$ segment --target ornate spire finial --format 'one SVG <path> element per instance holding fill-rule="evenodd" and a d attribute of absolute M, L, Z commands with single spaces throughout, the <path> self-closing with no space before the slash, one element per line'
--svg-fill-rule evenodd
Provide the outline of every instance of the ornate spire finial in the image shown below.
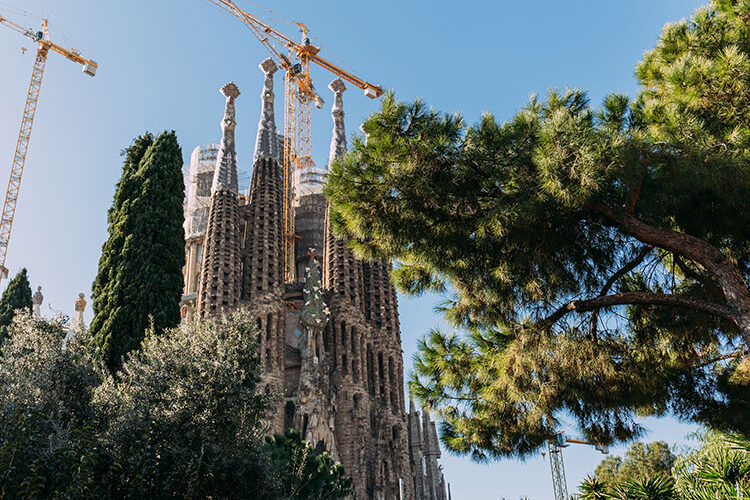
<path fill-rule="evenodd" d="M 273 59 L 269 57 L 262 61 L 259 66 L 265 75 L 264 87 L 261 95 L 262 105 L 262 110 L 258 127 L 254 156 L 254 161 L 268 157 L 279 160 L 277 137 L 274 114 L 273 74 L 279 69 Z"/>
<path fill-rule="evenodd" d="M 232 82 L 226 84 L 222 87 L 221 92 L 226 98 L 225 113 L 221 123 L 222 133 L 222 139 L 217 158 L 217 165 L 214 176 L 212 191 L 214 193 L 220 190 L 226 190 L 238 193 L 238 183 L 236 153 L 235 142 L 235 130 L 236 126 L 235 111 L 235 100 L 240 94 L 238 87 Z"/>
<path fill-rule="evenodd" d="M 347 144 L 344 119 L 345 115 L 343 108 L 343 93 L 346 89 L 344 82 L 339 78 L 331 82 L 328 87 L 335 95 L 332 110 L 332 116 L 334 124 L 329 156 L 329 166 L 335 159 L 344 154 L 347 150 Z"/>

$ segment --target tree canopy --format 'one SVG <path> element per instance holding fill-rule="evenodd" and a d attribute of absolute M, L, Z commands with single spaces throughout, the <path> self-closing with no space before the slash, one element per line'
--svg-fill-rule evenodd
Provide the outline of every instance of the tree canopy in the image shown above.
<path fill-rule="evenodd" d="M 91 325 L 91 330 L 107 366 L 113 371 L 119 368 L 123 355 L 138 347 L 149 325 L 153 325 L 157 331 L 176 326 L 180 321 L 179 306 L 183 285 L 184 247 L 183 213 L 184 185 L 182 174 L 182 154 L 174 132 L 163 133 L 155 139 L 149 134 L 137 138 L 131 147 L 126 150 L 122 175 L 109 216 L 109 238 L 104 244 L 97 277 L 93 285 L 95 315 Z"/>
<path fill-rule="evenodd" d="M 723 429 L 750 433 L 750 420 L 744 417 L 750 407 L 750 291 L 748 287 L 750 256 L 750 105 L 750 6 L 727 0 L 700 9 L 688 20 L 665 26 L 658 43 L 635 68 L 642 90 L 635 99 L 612 93 L 596 108 L 580 90 L 551 91 L 545 100 L 535 97 L 509 121 L 500 124 L 490 113 L 470 127 L 460 115 L 441 114 L 419 101 L 401 104 L 392 94 L 384 97 L 381 110 L 366 119 L 350 153 L 333 163 L 327 186 L 334 228 L 362 258 L 392 257 L 400 263 L 393 276 L 401 291 L 416 294 L 430 290 L 448 295 L 442 309 L 450 322 L 469 331 L 466 336 L 434 331 L 421 342 L 411 387 L 417 397 L 440 412 L 442 440 L 450 450 L 480 459 L 532 453 L 553 435 L 562 417 L 571 417 L 588 440 L 604 443 L 632 440 L 642 434 L 635 415 L 672 415 Z"/>
<path fill-rule="evenodd" d="M 27 274 L 27 270 L 23 268 L 8 284 L 0 299 L 0 345 L 7 335 L 16 313 L 20 308 L 31 312 L 32 306 L 32 294 Z"/>
<path fill-rule="evenodd" d="M 0 492 L 8 498 L 253 498 L 264 499 L 279 498 L 282 485 L 274 481 L 272 463 L 266 457 L 264 441 L 271 398 L 258 389 L 260 367 L 254 319 L 243 314 L 155 334 L 150 330 L 141 347 L 125 357 L 120 375 L 116 381 L 98 357 L 85 331 L 78 334 L 66 346 L 62 322 L 38 320 L 25 313 L 17 318 L 14 333 L 0 350 L 0 439 Z"/>
<path fill-rule="evenodd" d="M 595 477 L 602 482 L 611 483 L 621 482 L 629 478 L 646 479 L 653 477 L 659 474 L 670 474 L 676 458 L 666 442 L 661 441 L 645 444 L 641 442 L 633 443 L 623 456 L 608 456 L 598 465 L 594 473 Z"/>

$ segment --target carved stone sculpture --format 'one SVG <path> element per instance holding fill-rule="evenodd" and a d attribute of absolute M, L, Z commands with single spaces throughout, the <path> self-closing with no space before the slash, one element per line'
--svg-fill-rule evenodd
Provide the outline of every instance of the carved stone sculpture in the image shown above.
<path fill-rule="evenodd" d="M 41 292 L 43 286 L 38 286 L 37 291 L 32 295 L 32 299 L 33 311 L 34 316 L 38 318 L 41 317 L 41 307 L 44 298 Z"/>

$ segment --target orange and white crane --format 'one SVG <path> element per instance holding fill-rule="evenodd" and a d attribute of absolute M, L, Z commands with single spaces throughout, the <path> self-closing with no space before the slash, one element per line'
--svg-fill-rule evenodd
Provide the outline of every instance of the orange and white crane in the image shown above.
<path fill-rule="evenodd" d="M 368 82 L 346 71 L 327 60 L 319 56 L 320 48 L 311 44 L 307 26 L 299 22 L 292 22 L 301 32 L 301 42 L 296 41 L 263 21 L 257 16 L 241 9 L 231 0 L 208 0 L 239 19 L 272 55 L 278 65 L 285 70 L 285 100 L 283 156 L 284 184 L 285 276 L 287 282 L 294 281 L 294 248 L 295 240 L 294 215 L 294 170 L 314 167 L 311 152 L 311 134 L 310 121 L 311 104 L 321 109 L 324 101 L 316 92 L 310 72 L 311 63 L 314 63 L 361 89 L 368 98 L 375 99 L 383 94 L 382 87 Z"/>
<path fill-rule="evenodd" d="M 19 25 L 0 14 L 0 23 L 31 39 L 38 44 L 38 48 L 22 118 L 21 126 L 13 159 L 9 181 L 0 221 L 0 280 L 8 276 L 8 270 L 5 266 L 5 262 L 26 158 L 34 119 L 47 58 L 49 51 L 57 52 L 72 61 L 82 65 L 82 71 L 89 76 L 95 76 L 98 65 L 93 61 L 82 57 L 78 50 L 64 48 L 50 41 L 47 19 L 42 19 L 42 31 L 34 31 Z"/>

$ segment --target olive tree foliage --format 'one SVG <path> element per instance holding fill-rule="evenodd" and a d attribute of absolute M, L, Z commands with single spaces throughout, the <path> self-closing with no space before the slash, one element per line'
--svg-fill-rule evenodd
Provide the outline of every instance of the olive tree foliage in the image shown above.
<path fill-rule="evenodd" d="M 258 391 L 259 363 L 254 322 L 245 314 L 171 330 L 159 335 L 149 332 L 140 350 L 130 352 L 115 380 L 100 359 L 89 335 L 83 331 L 65 345 L 62 323 L 34 319 L 27 314 L 18 316 L 0 353 L 0 466 L 0 498 L 32 497 L 117 498 L 211 497 L 232 498 L 273 498 L 280 485 L 274 482 L 263 449 L 268 411 L 272 402 L 264 391 Z"/>
<path fill-rule="evenodd" d="M 167 335 L 148 333 L 140 349 L 129 354 L 116 378 L 108 377 L 95 391 L 93 405 L 106 428 L 102 436 L 103 442 L 119 460 L 127 475 L 127 493 L 135 497 L 157 497 L 166 492 L 176 496 L 237 498 L 259 496 L 270 486 L 265 480 L 267 469 L 261 450 L 272 400 L 259 389 L 259 360 L 256 328 L 249 314 L 240 315 L 174 329 Z"/>
<path fill-rule="evenodd" d="M 0 498 L 48 498 L 56 495 L 77 498 L 95 496 L 112 462 L 110 457 L 99 448 L 94 429 L 95 415 L 90 403 L 95 388 L 101 383 L 104 373 L 97 359 L 79 338 L 68 343 L 63 350 L 65 334 L 62 319 L 49 322 L 32 317 L 29 312 L 18 314 L 10 328 L 10 337 L 4 342 L 0 351 L 0 461 Z"/>
<path fill-rule="evenodd" d="M 750 359 L 745 355 L 750 344 L 750 210 L 750 42 L 747 4 L 727 0 L 699 9 L 689 20 L 665 26 L 657 46 L 635 68 L 643 90 L 635 100 L 615 93 L 595 108 L 581 91 L 551 92 L 546 99 L 534 98 L 505 124 L 486 113 L 478 124 L 469 127 L 461 116 L 438 113 L 418 101 L 408 104 L 386 95 L 381 110 L 363 122 L 364 137 L 355 138 L 351 152 L 333 164 L 327 186 L 334 228 L 362 258 L 393 257 L 400 263 L 393 278 L 403 292 L 418 294 L 428 290 L 447 294 L 443 310 L 450 323 L 468 330 L 467 336 L 433 331 L 420 344 L 411 386 L 416 397 L 440 412 L 442 441 L 450 450 L 480 459 L 533 454 L 559 428 L 561 416 L 571 417 L 587 440 L 604 443 L 629 441 L 643 434 L 635 415 L 671 415 L 722 429 L 750 433 Z"/>

